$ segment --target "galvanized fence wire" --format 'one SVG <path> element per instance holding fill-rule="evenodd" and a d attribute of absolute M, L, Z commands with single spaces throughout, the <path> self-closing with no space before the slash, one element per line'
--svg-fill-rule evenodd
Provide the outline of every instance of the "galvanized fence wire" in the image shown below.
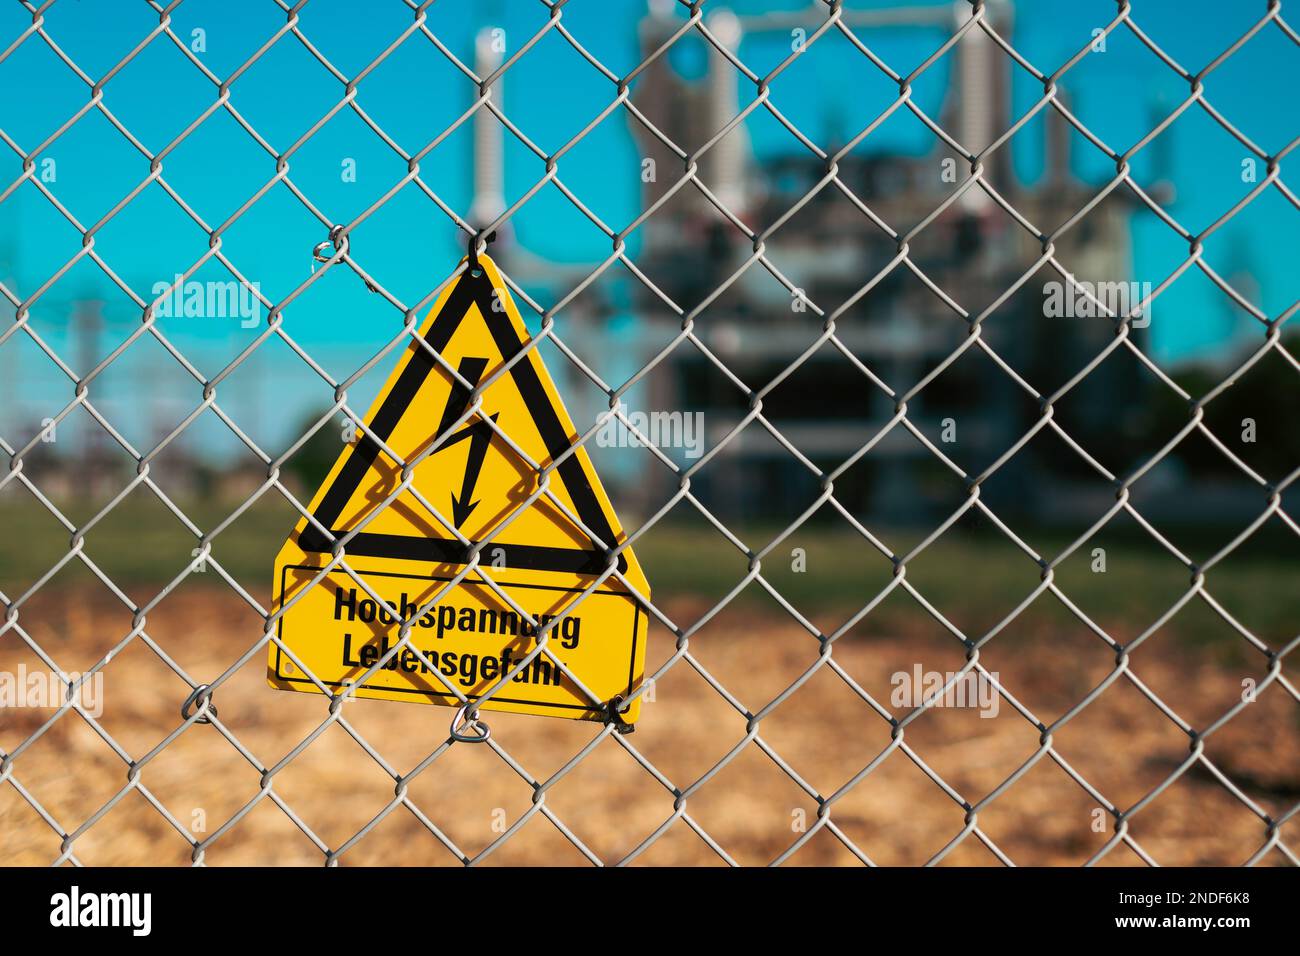
<path fill-rule="evenodd" d="M 24 643 L 52 672 L 64 673 L 23 625 L 23 605 L 64 567 L 78 561 L 132 612 L 131 629 L 88 671 L 66 685 L 67 701 L 13 751 L 0 751 L 0 783 L 12 787 L 62 841 L 55 863 L 79 864 L 76 841 L 133 791 L 149 802 L 190 845 L 194 864 L 263 800 L 278 806 L 332 866 L 398 807 L 405 809 L 457 859 L 471 865 L 490 855 L 540 813 L 593 864 L 631 863 L 676 824 L 687 826 L 727 864 L 735 860 L 689 811 L 690 797 L 752 744 L 818 805 L 816 819 L 772 862 L 781 864 L 824 829 L 864 864 L 873 860 L 835 821 L 835 804 L 899 750 L 962 812 L 962 826 L 928 862 L 937 863 L 972 836 L 1004 864 L 1014 862 L 980 825 L 980 813 L 1046 758 L 1113 817 L 1113 833 L 1087 863 L 1097 863 L 1122 843 L 1149 864 L 1157 863 L 1130 831 L 1131 821 L 1193 766 L 1208 772 L 1260 821 L 1260 843 L 1243 862 L 1254 864 L 1275 850 L 1300 863 L 1279 832 L 1300 806 L 1275 816 L 1249 797 L 1206 755 L 1206 742 L 1247 706 L 1244 699 L 1201 728 L 1190 724 L 1138 677 L 1132 652 L 1190 602 L 1200 600 L 1262 657 L 1267 669 L 1257 691 L 1300 696 L 1281 668 L 1300 637 L 1275 650 L 1234 617 L 1210 592 L 1206 574 L 1273 517 L 1300 536 L 1281 499 L 1300 471 L 1272 484 L 1239 458 L 1205 423 L 1205 407 L 1271 351 L 1300 371 L 1279 337 L 1298 304 L 1268 316 L 1212 268 L 1203 255 L 1205 240 L 1268 190 L 1300 210 L 1300 200 L 1281 178 L 1281 162 L 1300 138 L 1271 155 L 1215 109 L 1205 80 L 1261 31 L 1274 30 L 1299 47 L 1300 35 L 1284 20 L 1281 0 L 1267 0 L 1257 21 L 1199 72 L 1191 73 L 1144 31 L 1131 3 L 1121 1 L 1102 33 L 1132 35 L 1187 84 L 1188 94 L 1157 126 L 1125 150 L 1113 147 L 1085 125 L 1057 95 L 1060 80 L 1089 55 L 1095 37 L 1080 37 L 1078 52 L 1050 73 L 1034 65 L 1000 33 L 983 0 L 972 0 L 969 17 L 912 72 L 900 75 L 873 51 L 838 0 L 816 0 L 805 45 L 761 76 L 715 35 L 703 2 L 683 3 L 675 32 L 624 76 L 605 67 L 564 24 L 564 0 L 543 0 L 547 22 L 489 75 L 479 76 L 438 38 L 425 21 L 432 0 L 405 0 L 412 22 L 352 77 L 333 64 L 299 27 L 306 3 L 275 0 L 286 22 L 225 78 L 214 74 L 173 31 L 172 15 L 182 1 L 149 3 L 159 23 L 98 79 L 83 71 L 46 28 L 46 13 L 57 0 L 23 4 L 33 20 L 0 54 L 0 64 L 26 43 L 44 44 L 89 90 L 89 99 L 41 143 L 26 149 L 0 128 L 0 138 L 21 163 L 21 173 L 0 192 L 0 203 L 27 182 L 78 232 L 82 248 L 25 298 L 0 283 L 16 314 L 0 341 L 24 336 L 73 383 L 73 396 L 48 427 L 83 409 L 137 465 L 135 476 L 89 520 L 78 526 L 25 472 L 25 459 L 42 439 L 39 433 L 20 446 L 0 438 L 9 466 L 0 483 L 23 486 L 70 534 L 69 550 L 21 595 L 0 594 L 6 610 L 0 636 Z M 736 712 L 737 742 L 695 781 L 672 781 L 610 721 L 557 771 L 543 780 L 514 758 L 498 736 L 482 742 L 532 790 L 531 806 L 483 850 L 470 856 L 410 797 L 410 783 L 461 742 L 450 736 L 407 772 L 393 766 L 342 712 L 354 689 L 405 649 L 429 663 L 410 641 L 410 625 L 472 573 L 499 530 L 472 547 L 470 563 L 431 600 L 404 619 L 349 564 L 347 542 L 400 494 L 409 494 L 464 545 L 472 544 L 418 491 L 413 469 L 471 418 L 482 423 L 538 472 L 538 486 L 504 525 L 544 496 L 610 554 L 608 565 L 556 619 L 538 627 L 536 646 L 483 696 L 489 698 L 539 655 L 583 685 L 548 648 L 551 632 L 603 582 L 618 578 L 617 557 L 679 505 L 693 509 L 748 560 L 748 571 L 723 598 L 691 624 L 680 623 L 648 599 L 657 641 L 675 635 L 675 650 L 637 694 L 677 666 L 691 669 Z M 424 452 L 406 462 L 374 434 L 347 398 L 351 385 L 415 341 L 466 388 L 470 385 L 417 334 L 421 316 L 464 264 L 417 302 L 406 303 L 380 283 L 351 252 L 348 235 L 411 183 L 479 245 L 550 183 L 611 240 L 610 254 L 569 292 L 547 307 L 508 279 L 514 297 L 538 316 L 542 327 L 510 365 L 547 341 L 608 397 L 610 408 L 577 437 L 576 450 L 614 417 L 677 479 L 677 490 L 622 543 L 601 541 L 555 496 L 548 482 L 560 461 L 539 466 L 481 408 L 481 395 L 508 367 L 478 385 L 465 412 Z M 376 441 L 401 472 L 401 483 L 359 526 L 335 541 L 331 559 L 314 580 L 342 571 L 400 623 L 397 643 L 349 688 L 331 692 L 275 634 L 282 609 L 271 612 L 222 565 L 218 538 L 253 504 L 274 491 L 314 523 L 306 507 L 281 480 L 283 464 L 340 413 Z M 1121 315 L 1083 289 L 1095 308 L 1114 322 L 1115 338 L 1055 392 L 1041 394 L 1006 362 L 983 335 L 983 322 L 1045 266 L 1073 284 L 1055 243 L 1115 191 L 1122 190 L 1189 244 L 1186 258 L 1143 300 Z M 209 237 L 209 247 L 177 281 L 215 260 L 252 290 L 268 313 L 265 329 L 221 371 L 207 379 L 158 326 L 154 302 L 141 298 L 96 250 L 96 235 L 152 183 Z M 1055 581 L 1055 568 L 1123 511 L 1190 572 L 1190 585 L 1168 611 L 1130 642 L 1119 642 L 1078 607 Z M 1260 516 L 1210 559 L 1196 563 L 1168 540 L 1133 505 L 1130 488 L 1193 432 L 1204 436 L 1261 491 Z M 1056 421 L 1053 408 L 1113 352 L 1124 349 L 1189 406 L 1188 422 L 1132 474 L 1113 475 Z M 1137 690 L 1189 739 L 1188 754 L 1161 782 L 1128 807 L 1115 804 L 1070 764 L 1054 744 L 1056 733 L 1121 679 Z M 1114 504 L 1058 555 L 1038 554 L 981 499 L 981 485 L 1043 430 L 1053 432 L 1116 491 Z M 1190 395 L 1136 346 L 1132 323 L 1177 279 L 1193 267 L 1264 327 L 1264 341 L 1204 396 Z M 1047 592 L 1115 653 L 1114 668 L 1067 712 L 1047 724 L 981 664 L 981 649 Z M 999 785 L 974 803 L 950 784 L 906 741 L 907 727 L 969 674 L 978 674 L 1039 733 L 1038 749 Z M 981 514 L 1042 569 L 1040 584 L 986 634 L 965 634 L 908 579 L 908 565 L 969 511 Z M 935 693 L 899 720 L 835 660 L 835 643 L 895 591 L 903 591 L 965 649 L 966 665 Z M 1133 178 L 1131 161 L 1184 112 L 1199 108 L 1263 164 L 1266 173 L 1243 198 L 1199 234 L 1182 225 Z M 763 574 L 763 561 L 824 505 L 836 510 L 894 568 L 890 582 L 838 629 L 826 634 L 801 614 Z M 907 431 L 967 487 L 966 500 L 918 544 L 901 554 L 865 526 L 835 495 L 835 481 L 897 428 Z M 1040 408 L 1037 421 L 981 473 L 957 466 L 908 416 L 909 402 L 970 349 L 984 353 Z M 764 415 L 764 398 L 828 343 L 894 403 L 893 416 L 836 469 L 820 469 Z M 973 315 L 910 258 L 910 242 L 970 190 L 978 190 L 1041 245 L 1041 255 L 995 301 Z M 837 334 L 837 320 L 896 269 L 911 273 L 969 327 L 966 338 L 910 389 L 894 391 Z M 1035 116 L 1051 108 L 1115 164 L 1115 174 L 1069 220 L 1047 233 L 1014 206 L 985 176 L 987 160 Z M 823 668 L 837 676 L 888 728 L 888 744 L 834 792 L 821 793 L 761 735 L 763 720 Z M 691 651 L 691 638 L 745 589 L 757 584 L 807 632 L 816 659 L 775 698 L 754 709 L 734 695 Z M 906 110 L 969 163 L 969 173 L 932 212 L 909 229 L 884 221 L 840 176 L 839 162 L 899 110 Z M 744 542 L 691 491 L 693 478 L 751 425 L 762 429 L 821 483 L 818 497 L 770 541 L 758 548 Z M 748 412 L 690 467 L 680 467 L 636 429 L 619 400 L 678 348 L 696 350 L 748 399 Z M 825 189 L 840 193 L 898 248 L 891 260 L 840 305 L 819 304 L 793 283 L 767 253 L 771 236 Z M 696 319 L 754 266 L 762 268 L 822 319 L 822 333 L 771 381 L 754 389 L 696 335 Z M 912 83 L 974 30 L 1043 86 L 1041 96 L 987 147 L 972 152 L 913 100 Z M 686 309 L 653 283 L 628 255 L 627 238 L 684 189 L 695 191 L 753 245 L 751 254 L 698 305 Z M 700 161 L 721 139 L 761 108 L 825 166 L 823 176 L 766 229 L 757 233 L 700 178 Z M 622 266 L 680 323 L 680 331 L 626 381 L 609 384 L 559 338 L 554 317 L 615 265 Z M 665 818 L 621 860 L 602 860 L 547 802 L 547 793 L 607 739 L 616 743 L 664 792 Z M 781 74 L 831 32 L 839 34 L 899 90 L 880 115 L 832 154 L 819 146 L 780 111 Z M 697 150 L 686 150 L 654 125 L 635 103 L 631 86 L 640 74 L 687 36 L 699 37 L 753 86 L 756 97 Z M 340 845 L 330 847 L 274 788 L 274 777 L 334 724 L 343 729 L 393 781 L 393 797 L 366 825 Z M 420 176 L 420 161 L 481 110 L 488 111 L 544 164 L 544 174 L 490 224 L 478 230 Z M 622 230 L 605 223 L 560 175 L 564 155 L 618 110 L 681 161 L 680 176 Z M 548 33 L 554 33 L 610 83 L 610 102 L 566 143 L 549 153 L 531 141 L 493 98 L 493 86 Z M 286 309 L 332 268 L 350 269 L 403 318 L 403 329 L 349 377 L 337 382 L 284 328 Z M 327 713 L 315 729 L 271 764 L 245 746 L 218 713 L 221 684 L 274 643 L 329 697 Z M 287 347 L 334 391 L 334 405 L 284 453 L 272 456 L 245 433 L 218 400 L 221 384 L 271 338 Z M 224 672 L 207 678 L 189 674 L 148 631 L 148 614 L 204 563 L 266 621 L 264 631 Z M 258 792 L 204 839 L 197 839 L 148 788 L 149 763 L 195 723 L 209 724 L 261 776 Z M 430 44 L 478 93 L 470 107 L 423 148 L 408 154 L 362 106 L 365 77 L 407 41 Z M 151 463 L 206 411 L 215 414 L 266 468 L 266 480 L 220 523 L 204 530 L 151 477 Z M 330 120 L 347 109 L 408 165 L 406 175 L 350 222 L 337 224 L 291 178 L 291 158 Z M 194 536 L 197 556 L 143 606 L 130 599 L 84 550 L 86 536 L 127 496 L 143 486 Z M 146 646 L 188 687 L 183 720 L 148 753 L 131 754 L 85 708 L 76 692 L 133 641 Z M 275 186 L 286 187 L 332 239 L 333 253 L 279 302 L 267 300 L 223 250 L 224 233 Z M 74 370 L 28 321 L 44 294 L 82 259 L 90 259 L 141 311 L 142 323 L 94 368 Z M 93 398 L 95 380 L 136 341 L 147 337 L 160 344 L 193 379 L 199 403 L 151 449 L 137 448 L 101 413 Z M 92 110 L 109 122 L 147 161 L 147 175 L 96 222 L 84 224 L 35 173 L 37 158 Z M 126 783 L 93 814 L 72 826 L 47 810 L 22 781 L 22 754 L 70 712 L 85 722 L 126 766 Z M 215 89 L 214 101 L 157 154 L 147 149 L 112 111 L 107 90 L 114 76 L 153 42 L 171 43 Z M 199 126 L 223 111 L 268 154 L 274 174 L 223 222 L 210 225 L 167 180 L 166 160 Z M 238 110 L 238 80 L 279 43 L 299 44 L 343 88 L 339 100 L 286 149 L 275 149 Z M 498 598 L 535 626 L 539 623 L 485 575 Z"/>

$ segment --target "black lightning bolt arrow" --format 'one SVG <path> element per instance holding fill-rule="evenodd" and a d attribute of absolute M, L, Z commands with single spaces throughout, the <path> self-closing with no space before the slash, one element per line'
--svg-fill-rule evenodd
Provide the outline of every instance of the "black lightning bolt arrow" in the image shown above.
<path fill-rule="evenodd" d="M 452 494 L 453 521 L 456 527 L 460 528 L 479 502 L 469 501 L 478 480 L 490 442 L 492 430 L 487 422 L 480 420 L 468 426 L 455 436 L 454 441 L 466 435 L 470 436 L 470 443 L 460 497 Z M 493 414 L 490 419 L 495 423 L 499 415 Z"/>
<path fill-rule="evenodd" d="M 493 432 L 487 421 L 478 419 L 447 438 L 437 449 L 441 452 L 467 438 L 470 442 L 460 496 L 451 494 L 454 527 L 460 528 L 479 502 L 470 500 L 480 475 Z M 458 382 L 454 382 L 436 434 L 442 434 L 463 414 L 469 402 L 470 391 Z M 457 371 L 471 387 L 476 386 L 488 362 L 486 358 L 462 357 Z M 499 415 L 493 414 L 490 420 L 495 423 Z"/>

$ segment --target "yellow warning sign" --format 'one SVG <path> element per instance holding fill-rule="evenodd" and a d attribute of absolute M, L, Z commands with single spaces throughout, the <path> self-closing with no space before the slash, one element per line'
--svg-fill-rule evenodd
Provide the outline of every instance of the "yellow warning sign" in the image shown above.
<path fill-rule="evenodd" d="M 360 683 L 357 696 L 460 706 L 452 687 L 472 702 L 510 675 L 481 708 L 605 721 L 643 681 L 647 615 L 638 596 L 613 574 L 592 588 L 610 559 L 592 537 L 612 547 L 625 542 L 624 534 L 575 429 L 537 350 L 523 350 L 528 333 L 495 263 L 483 254 L 477 270 L 467 269 L 441 294 L 418 331 L 429 349 L 412 340 L 375 401 L 355 442 L 344 449 L 308 506 L 314 521 L 301 518 L 276 558 L 274 592 L 280 642 L 296 657 L 271 644 L 267 678 L 275 688 L 321 693 L 303 667 L 331 690 Z M 649 600 L 649 587 L 631 548 L 619 553 L 617 568 L 640 597 Z M 337 566 L 322 576 L 338 540 L 344 541 L 346 562 L 366 586 Z M 480 411 L 465 417 L 472 393 L 429 352 L 430 348 L 480 395 Z M 537 469 L 557 463 L 541 496 L 525 505 L 537 489 Z M 533 655 L 538 629 L 553 621 L 545 653 Z M 473 545 L 481 545 L 479 564 L 459 580 Z M 639 698 L 616 719 L 631 725 L 639 716 Z M 402 621 L 411 621 L 409 643 L 394 652 Z M 406 488 L 397 460 L 416 463 Z"/>

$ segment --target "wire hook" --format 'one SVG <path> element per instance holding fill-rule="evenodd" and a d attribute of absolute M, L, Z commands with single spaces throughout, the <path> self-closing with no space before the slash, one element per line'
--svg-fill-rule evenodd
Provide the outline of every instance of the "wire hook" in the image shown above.
<path fill-rule="evenodd" d="M 331 227 L 328 234 L 329 238 L 313 247 L 312 253 L 313 263 L 311 272 L 315 272 L 315 263 L 327 263 L 334 257 L 325 252 L 332 248 L 336 254 L 340 254 L 344 262 L 361 278 L 370 292 L 378 292 L 377 288 L 348 261 L 349 242 L 347 236 L 342 235 L 343 225 L 337 224 Z"/>
<path fill-rule="evenodd" d="M 467 257 L 470 269 L 476 276 L 480 271 L 480 266 L 478 256 L 478 249 L 479 237 L 476 233 L 470 235 L 468 242 Z M 482 238 L 486 251 L 486 246 L 496 240 L 496 232 L 492 231 Z"/>
<path fill-rule="evenodd" d="M 466 715 L 472 704 L 467 703 L 457 710 L 451 722 L 450 735 L 453 740 L 465 743 L 483 743 L 489 740 L 491 732 L 490 727 L 478 717 L 477 712 L 467 718 Z M 463 733 L 462 728 L 480 731 L 476 733 Z"/>

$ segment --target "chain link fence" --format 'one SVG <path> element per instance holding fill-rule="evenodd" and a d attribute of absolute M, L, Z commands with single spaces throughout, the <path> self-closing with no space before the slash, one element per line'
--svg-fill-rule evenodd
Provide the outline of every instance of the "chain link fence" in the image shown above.
<path fill-rule="evenodd" d="M 1197 73 L 1185 67 L 1142 29 L 1140 4 L 1120 2 L 1096 34 L 1078 38 L 1077 53 L 1048 73 L 1019 52 L 997 18 L 998 5 L 977 1 L 935 14 L 950 21 L 951 34 L 909 74 L 898 73 L 873 50 L 872 33 L 892 12 L 851 10 L 835 0 L 787 14 L 804 32 L 781 63 L 763 74 L 748 66 L 704 2 L 678 5 L 659 46 L 625 74 L 608 68 L 566 26 L 566 3 L 544 1 L 546 24 L 484 75 L 458 57 L 426 22 L 432 2 L 406 2 L 411 22 L 370 64 L 350 75 L 326 58 L 301 26 L 299 4 L 276 1 L 285 21 L 242 65 L 225 76 L 214 73 L 174 28 L 175 3 L 149 2 L 158 22 L 119 63 L 97 75 L 83 70 L 46 26 L 49 3 L 22 3 L 32 22 L 0 51 L 0 65 L 27 44 L 43 45 L 86 86 L 87 100 L 41 144 L 21 144 L 0 128 L 11 170 L 0 203 L 25 184 L 40 193 L 81 238 L 80 250 L 27 296 L 0 285 L 15 312 L 0 345 L 24 338 L 65 375 L 71 396 L 49 425 L 84 412 L 138 465 L 131 480 L 88 520 L 76 521 L 28 473 L 43 435 L 0 436 L 7 464 L 0 486 L 21 486 L 69 535 L 67 551 L 23 592 L 0 594 L 5 610 L 0 641 L 21 643 L 54 673 L 65 663 L 24 624 L 29 603 L 67 566 L 79 563 L 121 601 L 133 623 L 92 667 L 64 684 L 65 702 L 0 758 L 0 785 L 16 794 L 57 840 L 56 864 L 80 864 L 79 841 L 125 801 L 145 800 L 200 863 L 253 813 L 273 806 L 334 866 L 394 815 L 413 819 L 447 851 L 428 858 L 474 864 L 495 854 L 533 821 L 544 820 L 593 865 L 632 863 L 668 834 L 687 827 L 723 862 L 738 861 L 692 810 L 693 798 L 743 753 L 757 751 L 815 805 L 815 812 L 770 859 L 780 865 L 828 834 L 861 863 L 873 864 L 871 840 L 852 835 L 836 816 L 843 800 L 895 755 L 906 758 L 949 803 L 956 826 L 929 864 L 974 841 L 1004 865 L 1016 862 L 982 822 L 1035 767 L 1052 764 L 1104 813 L 1107 837 L 1086 861 L 1098 864 L 1122 846 L 1149 864 L 1160 862 L 1133 832 L 1134 821 L 1181 779 L 1206 773 L 1256 820 L 1257 839 L 1239 861 L 1298 860 L 1284 833 L 1300 802 L 1279 813 L 1252 796 L 1206 752 L 1211 740 L 1261 697 L 1300 698 L 1283 665 L 1300 638 L 1273 645 L 1235 618 L 1211 590 L 1212 571 L 1269 521 L 1300 531 L 1282 503 L 1300 468 L 1276 482 L 1259 473 L 1205 423 L 1207 409 L 1256 364 L 1273 355 L 1300 372 L 1281 336 L 1297 305 L 1269 315 L 1206 261 L 1204 242 L 1262 195 L 1274 193 L 1295 209 L 1300 202 L 1282 178 L 1282 161 L 1300 139 L 1271 155 L 1216 109 L 1205 81 L 1257 35 L 1269 30 L 1300 46 L 1278 0 L 1258 0 L 1258 20 Z M 539 772 L 513 751 L 512 734 L 542 733 L 547 722 L 516 723 L 477 744 L 450 735 L 413 765 L 394 766 L 343 705 L 353 692 L 326 689 L 313 731 L 270 752 L 241 739 L 221 689 L 242 667 L 264 659 L 282 613 L 223 565 L 222 533 L 260 499 L 277 496 L 311 518 L 281 469 L 315 434 L 343 415 L 374 438 L 348 392 L 365 373 L 391 364 L 418 334 L 419 321 L 441 291 L 469 266 L 464 261 L 418 301 L 404 300 L 383 284 L 348 237 L 403 189 L 413 185 L 480 250 L 547 186 L 559 190 L 610 243 L 606 258 L 553 303 L 539 302 L 505 273 L 516 301 L 541 321 L 526 350 L 548 343 L 608 399 L 609 411 L 579 424 L 578 444 L 585 445 L 613 418 L 642 439 L 673 489 L 621 542 L 595 541 L 611 561 L 559 618 L 541 626 L 531 655 L 567 671 L 547 644 L 564 617 L 607 580 L 623 580 L 616 559 L 678 507 L 698 512 L 746 560 L 748 570 L 721 599 L 696 614 L 677 614 L 659 591 L 648 601 L 651 643 L 673 648 L 649 673 L 638 697 L 683 669 L 700 678 L 693 686 L 724 704 L 738 735 L 697 777 L 676 780 L 614 723 L 580 726 L 588 738 L 551 772 Z M 208 238 L 208 249 L 178 281 L 216 262 L 247 287 L 256 289 L 222 238 L 272 188 L 285 187 L 320 224 L 319 266 L 283 299 L 259 296 L 266 326 L 228 366 L 209 378 L 164 333 L 152 302 L 123 280 L 96 246 L 98 233 L 150 186 L 160 188 Z M 1040 392 L 1005 361 L 986 335 L 986 321 L 1045 268 L 1073 287 L 1074 276 L 1057 249 L 1113 192 L 1144 208 L 1186 244 L 1186 255 L 1164 279 L 1123 310 L 1083 290 L 1112 333 L 1085 365 L 1053 392 Z M 1119 514 L 1131 519 L 1190 576 L 1185 591 L 1163 615 L 1128 640 L 1117 639 L 1075 605 L 1056 579 L 1056 569 Z M 1209 440 L 1257 490 L 1258 516 L 1208 560 L 1195 561 L 1169 540 L 1132 501 L 1131 489 L 1191 434 Z M 1125 351 L 1187 407 L 1179 432 L 1132 472 L 1113 474 L 1057 420 L 1056 407 L 1111 356 Z M 985 483 L 1041 433 L 1052 433 L 1114 491 L 1113 501 L 1082 534 L 1057 553 L 1041 553 L 1005 523 L 980 494 Z M 1240 201 L 1199 233 L 1179 222 L 1133 177 L 1133 159 L 1187 111 L 1199 111 L 1236 140 L 1264 172 Z M 1139 648 L 1191 601 L 1207 605 L 1250 651 L 1263 674 L 1250 694 L 1209 720 L 1187 719 L 1141 678 Z M 959 520 L 978 513 L 1041 570 L 1037 586 L 992 628 L 964 631 L 909 578 L 909 567 Z M 1156 299 L 1194 270 L 1254 319 L 1262 335 L 1248 356 L 1203 394 L 1191 394 L 1144 352 L 1134 334 Z M 1058 601 L 1114 656 L 1107 672 L 1055 718 L 1037 713 L 984 662 L 986 646 L 1045 594 Z M 909 727 L 971 676 L 988 683 L 1037 739 L 1025 760 L 982 796 L 955 787 L 909 740 Z M 1057 745 L 1063 730 L 1100 699 L 1124 685 L 1139 694 L 1186 740 L 1185 754 L 1155 785 L 1119 803 L 1075 767 Z M 835 349 L 861 373 L 860 388 L 885 395 L 893 414 L 836 467 L 820 467 L 765 414 L 765 399 L 822 347 Z M 884 441 L 905 432 L 964 487 L 963 503 L 909 548 L 892 546 L 837 499 L 837 481 Z M 823 507 L 834 510 L 855 529 L 858 548 L 879 554 L 892 568 L 888 583 L 835 630 L 821 629 L 785 598 L 766 572 L 786 541 Z M 842 665 L 841 639 L 895 594 L 909 596 L 964 654 L 964 665 L 901 717 Z M 981 471 L 966 470 L 908 414 L 928 385 L 972 351 L 981 354 L 1037 408 L 1036 419 Z M 1186 97 L 1130 147 L 1109 143 L 1081 122 L 1058 93 L 1061 82 L 1107 37 L 1134 38 L 1186 84 Z M 1067 220 L 1049 230 L 1005 196 L 987 172 L 1031 119 L 1054 114 L 1114 164 L 1113 177 Z M 761 429 L 816 481 L 818 497 L 765 544 L 746 543 L 696 494 L 695 481 L 749 429 Z M 843 162 L 896 112 L 910 114 L 966 163 L 946 199 L 914 224 L 885 221 L 840 173 Z M 912 275 L 964 331 L 945 356 L 905 389 L 888 385 L 842 334 L 841 321 L 861 298 L 898 272 Z M 684 465 L 656 448 L 624 410 L 627 393 L 671 357 L 691 350 L 735 384 L 748 408 L 694 461 Z M 742 381 L 699 332 L 712 306 L 749 272 L 765 271 L 820 321 L 820 333 L 770 381 Z M 962 307 L 962 289 L 941 287 L 911 252 L 919 235 L 951 210 L 971 201 L 1001 210 L 1040 252 L 1015 280 L 978 312 Z M 759 587 L 807 640 L 808 662 L 778 694 L 743 702 L 693 649 L 697 634 L 743 590 Z M 770 253 L 773 235 L 824 193 L 847 199 L 895 250 L 883 269 L 851 278 L 858 290 L 842 302 L 816 301 Z M 860 53 L 860 69 L 897 87 L 897 97 L 879 117 L 834 151 L 820 146 L 782 112 L 782 74 L 833 34 Z M 556 318 L 609 270 L 624 270 L 678 329 L 630 378 L 607 382 L 557 332 Z M 1042 91 L 1029 108 L 980 147 L 918 106 L 912 85 L 962 42 L 977 42 L 1031 76 Z M 712 153 L 753 114 L 765 114 L 797 140 L 823 172 L 782 216 L 758 231 L 702 173 Z M 534 144 L 492 93 L 543 38 L 559 39 L 605 78 L 609 104 L 567 142 L 550 152 Z M 742 262 L 695 305 L 674 300 L 629 254 L 629 239 L 680 195 L 703 204 L 749 244 Z M 421 160 L 485 110 L 544 165 L 544 174 L 489 221 L 475 220 L 421 176 Z M 277 777 L 331 728 L 342 729 L 392 785 L 392 798 L 345 840 L 326 839 L 277 788 Z M 422 44 L 453 67 L 476 98 L 456 121 L 415 153 L 402 148 L 363 107 L 367 76 L 407 42 Z M 636 81 L 688 37 L 704 41 L 754 98 L 695 149 L 676 142 L 634 97 Z M 315 425 L 281 454 L 261 447 L 228 412 L 224 384 L 251 355 L 273 340 L 292 351 L 336 397 Z M 353 114 L 407 166 L 407 174 L 353 220 L 339 223 L 294 181 L 294 156 L 336 115 Z M 227 518 L 204 527 L 151 475 L 151 464 L 203 415 L 215 415 L 263 465 L 265 478 Z M 372 291 L 373 308 L 402 318 L 401 331 L 350 376 L 337 380 L 286 329 L 285 312 L 335 270 L 352 270 Z M 149 630 L 149 615 L 202 564 L 266 623 L 221 673 L 190 673 Z M 87 552 L 86 539 L 133 492 L 154 496 L 192 534 L 196 556 L 147 601 L 134 600 Z M 145 175 L 96 221 L 82 221 L 39 176 L 37 160 L 80 120 L 97 113 L 138 150 Z M 153 153 L 110 107 L 113 77 L 153 43 L 171 44 L 211 86 L 212 102 L 171 143 Z M 207 222 L 167 178 L 167 157 L 217 113 L 232 119 L 266 153 L 267 181 L 222 222 Z M 96 402 L 96 380 L 142 338 L 162 347 L 192 379 L 193 411 L 151 448 L 130 443 Z M 662 157 L 660 197 L 626 225 L 607 223 L 580 199 L 582 183 L 566 179 L 566 156 L 603 121 L 616 114 Z M 30 319 L 59 279 L 82 260 L 92 263 L 140 312 L 139 326 L 94 367 L 81 367 L 42 338 Z M 614 746 L 640 769 L 641 788 L 662 816 L 658 825 L 623 835 L 632 849 L 607 859 L 584 840 L 582 822 L 558 811 L 548 796 L 600 746 Z M 255 793 L 219 824 L 197 834 L 150 787 L 150 767 L 184 736 L 219 735 L 260 780 Z M 881 741 L 877 753 L 833 789 L 816 786 L 800 771 L 801 755 L 765 736 L 769 717 L 803 687 L 832 674 L 862 706 L 860 725 L 827 728 L 820 746 L 837 747 L 842 735 Z M 278 44 L 297 44 L 339 84 L 338 101 L 287 148 L 275 149 L 238 108 L 241 75 Z M 501 761 L 530 802 L 481 848 L 469 851 L 440 826 L 438 808 L 417 803 L 412 786 L 470 747 Z M 82 721 L 121 762 L 122 784 L 85 819 L 63 819 L 24 778 L 24 754 L 64 721 Z M 128 650 L 143 646 L 174 675 L 174 706 L 183 712 L 171 731 L 144 751 L 121 743 L 81 699 L 80 690 Z M 472 559 L 433 601 L 402 620 L 399 642 L 358 680 L 361 684 L 410 644 L 411 623 L 477 569 L 491 542 L 463 541 Z M 354 569 L 347 548 L 354 531 L 336 541 L 327 571 L 348 573 L 360 589 L 402 619 Z M 542 480 L 521 511 L 543 497 L 568 514 L 545 480 L 561 464 L 529 462 Z M 473 401 L 445 435 L 475 419 L 517 449 L 505 431 Z M 375 512 L 405 493 L 419 493 L 410 476 L 420 459 L 392 461 L 405 478 Z M 460 535 L 434 504 L 423 500 L 432 520 Z M 489 699 L 509 681 L 508 673 L 482 696 Z M 522 618 L 529 612 L 493 588 Z M 79 785 L 74 761 L 66 786 Z"/>

